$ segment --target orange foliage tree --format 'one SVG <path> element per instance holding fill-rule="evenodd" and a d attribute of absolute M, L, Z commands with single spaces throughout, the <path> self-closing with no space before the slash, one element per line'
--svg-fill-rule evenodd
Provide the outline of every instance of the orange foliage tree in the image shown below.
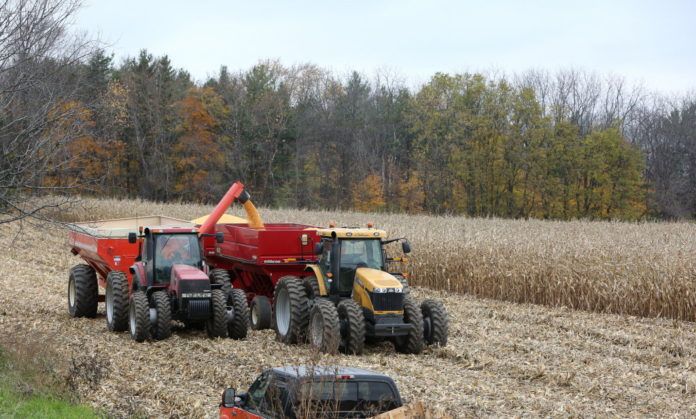
<path fill-rule="evenodd" d="M 225 139 L 217 134 L 220 118 L 224 117 L 228 110 L 221 97 L 209 88 L 192 88 L 182 100 L 177 103 L 179 122 L 177 128 L 178 138 L 173 148 L 172 157 L 176 174 L 174 189 L 178 195 L 188 200 L 207 201 L 217 199 L 219 191 L 215 187 L 222 184 L 221 178 L 224 167 L 224 158 L 219 142 Z"/>

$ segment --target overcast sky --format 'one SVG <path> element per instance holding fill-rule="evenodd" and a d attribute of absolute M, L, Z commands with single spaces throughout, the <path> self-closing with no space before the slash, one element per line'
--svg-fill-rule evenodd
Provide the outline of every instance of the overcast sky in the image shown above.
<path fill-rule="evenodd" d="M 663 92 L 679 92 L 696 88 L 696 0 L 629 1 L 608 0 L 558 1 L 334 1 L 242 1 L 86 0 L 85 6 L 76 19 L 76 27 L 99 36 L 120 61 L 144 48 L 156 55 L 167 54 L 176 67 L 185 68 L 199 81 L 216 74 L 223 63 L 233 70 L 246 69 L 262 59 L 276 58 L 286 65 L 311 62 L 342 74 L 354 69 L 371 76 L 377 69 L 386 68 L 400 74 L 410 85 L 424 82 L 437 71 L 452 72 L 496 70 L 512 73 L 532 68 L 553 70 L 561 68 L 576 67 L 605 74 L 621 75 L 632 81 Z"/>

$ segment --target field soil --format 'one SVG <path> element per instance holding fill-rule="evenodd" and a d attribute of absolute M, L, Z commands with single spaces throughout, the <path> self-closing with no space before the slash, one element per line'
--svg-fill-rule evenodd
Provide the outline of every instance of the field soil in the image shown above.
<path fill-rule="evenodd" d="M 448 347 L 429 349 L 421 356 L 396 354 L 389 344 L 369 347 L 365 356 L 331 356 L 315 354 L 307 345 L 286 346 L 275 341 L 273 331 L 252 332 L 244 342 L 227 339 L 208 340 L 203 332 L 178 329 L 170 340 L 135 344 L 126 333 L 108 333 L 102 304 L 97 319 L 73 319 L 68 316 L 66 298 L 68 269 L 79 261 L 65 245 L 65 230 L 16 224 L 0 226 L 0 343 L 6 345 L 39 346 L 55 354 L 55 373 L 64 375 L 84 401 L 117 416 L 133 415 L 214 417 L 220 394 L 227 385 L 244 390 L 261 370 L 274 366 L 312 363 L 364 367 L 392 375 L 406 399 L 449 410 L 457 417 L 514 415 L 665 416 L 687 416 L 696 409 L 696 325 L 690 322 L 593 313 L 533 305 L 509 303 L 415 288 L 416 298 L 442 298 L 450 314 L 451 329 Z"/>

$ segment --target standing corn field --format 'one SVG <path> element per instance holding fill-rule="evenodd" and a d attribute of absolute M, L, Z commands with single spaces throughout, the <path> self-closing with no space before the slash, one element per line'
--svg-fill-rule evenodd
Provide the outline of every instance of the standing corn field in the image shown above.
<path fill-rule="evenodd" d="M 562 306 L 584 310 L 696 321 L 696 224 L 656 222 L 631 223 L 619 222 L 512 220 L 389 214 L 378 214 L 280 209 L 262 209 L 263 216 L 271 222 L 286 221 L 313 224 L 324 224 L 336 219 L 340 225 L 361 225 L 368 219 L 380 227 L 390 230 L 393 237 L 406 236 L 411 240 L 414 249 L 411 264 L 412 284 L 438 289 L 515 302 Z M 158 204 L 141 201 L 95 200 L 86 198 L 82 206 L 65 215 L 71 220 L 119 217 L 158 212 L 182 218 L 191 218 L 209 212 L 211 207 L 187 204 Z"/>

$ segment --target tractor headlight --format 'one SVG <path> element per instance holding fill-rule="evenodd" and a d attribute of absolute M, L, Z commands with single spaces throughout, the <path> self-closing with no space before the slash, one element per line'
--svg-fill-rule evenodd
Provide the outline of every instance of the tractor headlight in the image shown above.
<path fill-rule="evenodd" d="M 374 288 L 373 291 L 373 293 L 402 293 L 402 289 L 398 288 Z"/>

